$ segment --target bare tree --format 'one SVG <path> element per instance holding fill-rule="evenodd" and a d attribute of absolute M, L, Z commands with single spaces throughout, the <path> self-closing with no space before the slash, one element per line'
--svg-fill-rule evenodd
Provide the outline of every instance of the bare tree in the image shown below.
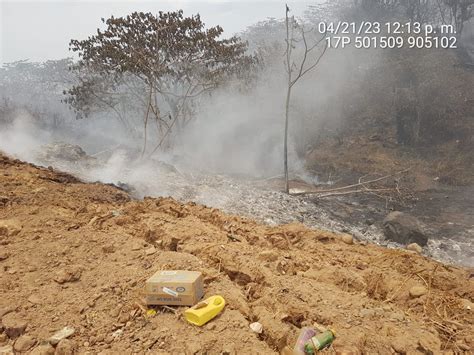
<path fill-rule="evenodd" d="M 293 86 L 306 74 L 317 66 L 327 49 L 327 41 L 325 41 L 326 33 L 322 34 L 320 38 L 310 45 L 307 40 L 307 36 L 312 30 L 305 31 L 304 27 L 297 22 L 293 16 L 289 16 L 290 8 L 286 5 L 285 23 L 286 27 L 286 54 L 285 64 L 287 75 L 287 90 L 285 110 L 284 150 L 284 165 L 285 187 L 285 192 L 289 193 L 288 157 L 288 128 L 290 109 L 291 96 Z M 303 47 L 303 54 L 300 61 L 293 59 L 293 51 L 297 45 L 302 43 Z M 325 42 L 318 54 L 311 61 L 310 57 L 315 49 L 320 48 L 321 42 Z M 295 36 L 295 30 L 299 35 Z"/>

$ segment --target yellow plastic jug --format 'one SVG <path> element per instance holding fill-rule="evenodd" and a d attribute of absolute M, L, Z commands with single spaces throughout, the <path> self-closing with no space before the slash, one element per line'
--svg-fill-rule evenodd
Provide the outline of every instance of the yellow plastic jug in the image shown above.
<path fill-rule="evenodd" d="M 219 295 L 215 295 L 210 297 L 205 300 L 200 302 L 192 307 L 186 310 L 184 313 L 186 320 L 192 324 L 199 326 L 201 326 L 205 324 L 219 314 L 223 309 L 225 305 L 225 301 L 223 297 Z"/>

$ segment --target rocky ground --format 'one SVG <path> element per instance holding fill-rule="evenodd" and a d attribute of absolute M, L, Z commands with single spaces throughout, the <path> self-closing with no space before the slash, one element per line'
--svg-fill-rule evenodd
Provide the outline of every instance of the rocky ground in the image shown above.
<path fill-rule="evenodd" d="M 193 203 L 182 204 L 170 198 L 149 198 L 134 200 L 125 192 L 115 187 L 96 183 L 86 184 L 72 176 L 0 156 L 0 353 L 68 354 L 73 353 L 154 353 L 217 354 L 278 353 L 294 343 L 302 326 L 334 327 L 338 336 L 328 353 L 470 353 L 474 346 L 474 303 L 474 275 L 472 269 L 446 265 L 408 250 L 389 249 L 355 240 L 352 236 L 310 229 L 298 222 L 273 227 Z M 144 281 L 159 269 L 184 269 L 201 271 L 204 275 L 206 296 L 221 294 L 228 303 L 220 316 L 201 328 L 187 324 L 182 315 L 184 308 L 158 308 L 156 316 L 147 316 L 142 300 Z M 254 333 L 249 326 L 253 321 L 263 324 L 262 334 Z M 331 216 L 312 214 L 308 218 L 325 221 Z M 189 190 L 189 199 L 197 197 L 195 191 Z"/>

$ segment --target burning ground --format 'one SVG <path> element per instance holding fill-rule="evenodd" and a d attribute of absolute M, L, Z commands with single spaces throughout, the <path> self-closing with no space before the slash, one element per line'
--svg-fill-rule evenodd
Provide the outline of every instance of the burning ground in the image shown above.
<path fill-rule="evenodd" d="M 45 341 L 56 331 L 66 326 L 74 327 L 75 333 L 56 347 L 59 354 L 72 351 L 96 353 L 142 353 L 150 350 L 155 353 L 273 353 L 293 345 L 301 327 L 316 324 L 337 329 L 337 338 L 330 352 L 343 349 L 372 353 L 410 353 L 469 352 L 474 346 L 472 304 L 474 297 L 473 270 L 443 264 L 406 250 L 394 250 L 359 242 L 347 245 L 348 237 L 305 227 L 298 223 L 272 227 L 193 203 L 183 204 L 169 198 L 134 200 L 122 190 L 98 183 L 86 184 L 72 176 L 49 169 L 41 168 L 2 156 L 0 160 L 0 268 L 1 347 L 38 353 L 54 350 Z M 141 298 L 145 279 L 159 269 L 184 269 L 201 271 L 204 275 L 206 296 L 221 293 L 228 304 L 221 315 L 202 328 L 187 324 L 182 316 L 184 308 L 168 309 L 158 308 L 157 316 L 147 317 L 143 312 Z M 263 333 L 257 336 L 248 325 L 255 320 L 263 324 Z"/>

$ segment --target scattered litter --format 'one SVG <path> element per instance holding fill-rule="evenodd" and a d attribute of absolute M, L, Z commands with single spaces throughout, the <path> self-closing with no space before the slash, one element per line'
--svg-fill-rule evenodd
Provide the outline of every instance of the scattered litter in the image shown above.
<path fill-rule="evenodd" d="M 194 325 L 201 326 L 205 324 L 219 314 L 223 309 L 225 305 L 225 301 L 222 296 L 216 295 L 217 296 L 212 296 L 188 309 L 184 313 L 186 320 Z"/>
<path fill-rule="evenodd" d="M 157 314 L 156 310 L 152 309 L 150 309 L 146 311 L 147 318 L 148 317 L 153 317 Z"/>
<path fill-rule="evenodd" d="M 301 355 L 305 354 L 305 344 L 309 341 L 310 341 L 312 337 L 316 335 L 316 331 L 312 328 L 308 327 L 303 327 L 300 332 L 299 336 L 294 347 L 294 355 Z"/>
<path fill-rule="evenodd" d="M 204 293 L 203 278 L 201 273 L 196 271 L 170 270 L 165 271 L 159 271 L 147 280 L 145 285 L 146 301 L 147 305 L 184 305 L 191 306 L 197 303 L 202 298 Z"/>
<path fill-rule="evenodd" d="M 327 330 L 327 331 L 317 334 L 310 339 L 305 345 L 305 353 L 308 354 L 313 354 L 317 351 L 321 350 L 327 347 L 332 344 L 332 343 L 336 337 L 335 331 L 333 330 Z"/>
<path fill-rule="evenodd" d="M 263 326 L 262 324 L 258 322 L 255 322 L 250 324 L 250 327 L 252 331 L 258 334 L 261 334 L 263 331 Z"/>
<path fill-rule="evenodd" d="M 115 340 L 115 338 L 119 338 L 123 333 L 123 329 L 119 329 L 115 330 L 112 334 L 112 336 Z"/>

